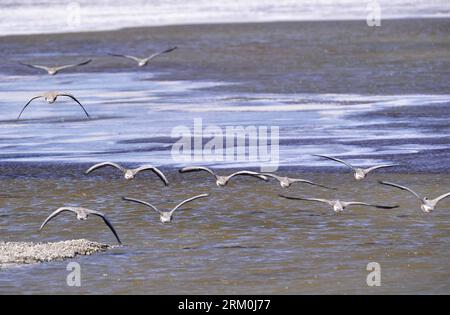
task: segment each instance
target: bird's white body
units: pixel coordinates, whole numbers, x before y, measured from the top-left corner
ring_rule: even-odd
[[[134,179],[135,175],[134,177],[134,172],[132,170],[128,169],[127,170],[126,169],[124,173],[124,177],[126,180],[130,180]]]
[[[287,188],[291,186],[291,182],[290,182],[288,177],[280,177],[279,180],[280,186],[283,188]]]
[[[169,212],[160,212],[160,221],[163,223],[167,223],[172,221],[172,214]]]
[[[226,185],[228,181],[228,178],[225,176],[216,176],[216,185],[219,187],[227,186]]]
[[[430,201],[426,196],[425,198],[423,198],[421,206],[421,210],[426,213],[429,213],[433,211],[435,207],[435,205],[431,202]]]
[[[57,92],[48,92],[43,94],[45,101],[46,101],[50,104],[54,103],[57,99],[59,93]]]
[[[357,181],[363,180],[366,176],[366,174],[364,170],[365,169],[357,168],[356,168],[354,172],[354,176]]]
[[[344,211],[345,207],[339,200],[334,200],[336,201],[332,201],[332,204],[334,212],[339,213]]]
[[[77,219],[80,220],[87,220],[87,215],[77,215]]]

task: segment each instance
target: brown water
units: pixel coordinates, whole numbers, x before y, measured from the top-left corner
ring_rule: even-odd
[[[284,190],[276,182],[266,183],[249,178],[231,183],[226,188],[218,188],[206,174],[179,174],[172,170],[167,170],[171,186],[165,187],[152,174],[145,174],[129,183],[106,171],[94,176],[80,176],[83,166],[61,168],[61,181],[40,166],[30,180],[4,178],[0,183],[7,196],[0,200],[0,238],[4,240],[52,241],[79,238],[115,244],[114,237],[100,219],[93,217],[83,223],[70,214],[64,214],[51,221],[44,231],[38,233],[38,227],[50,212],[62,205],[78,205],[106,212],[125,244],[108,252],[74,259],[81,264],[82,284],[80,288],[68,287],[65,282],[67,261],[0,270],[0,293],[75,293],[224,294],[239,293],[243,294],[352,293],[412,293],[417,294],[450,293],[449,279],[450,209],[449,201],[442,202],[434,213],[425,214],[420,211],[418,202],[412,195],[377,184],[376,180],[389,180],[411,186],[432,198],[448,190],[450,179],[448,175],[400,174],[374,174],[364,182],[356,183],[348,173],[303,173],[285,170],[290,176],[299,176],[340,188],[336,192],[300,185]],[[353,207],[338,215],[325,205],[278,198],[278,193],[301,196],[344,199],[386,204],[399,204],[401,208],[390,210]],[[176,212],[172,223],[162,225],[157,214],[142,206],[121,201],[122,196],[136,197],[168,209],[189,196],[209,192],[212,196],[194,202]],[[373,260],[381,265],[382,287],[368,287],[366,283],[366,265]]]

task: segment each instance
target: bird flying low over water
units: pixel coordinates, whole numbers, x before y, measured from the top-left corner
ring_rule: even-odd
[[[421,204],[421,210],[426,213],[432,212],[440,201],[450,196],[450,192],[443,194],[440,196],[434,199],[430,199],[427,197],[423,197],[411,189],[405,186],[403,186],[393,183],[384,181],[380,181],[379,183],[385,185],[394,187],[403,190],[407,191],[414,195],[414,196],[420,200]]]
[[[148,170],[151,171],[157,175],[164,183],[168,187],[169,183],[165,175],[157,168],[151,165],[143,165],[137,168],[133,169],[127,169],[123,167],[116,163],[110,162],[102,162],[104,163],[99,163],[94,165],[88,169],[84,174],[88,174],[97,169],[105,167],[113,167],[118,169],[123,172],[124,178],[127,180],[131,180],[135,178],[135,177],[139,172]]]
[[[368,173],[373,171],[377,169],[390,167],[397,166],[399,165],[397,164],[383,164],[374,166],[367,168],[361,168],[355,167],[348,163],[340,159],[324,155],[319,155],[315,154],[314,156],[320,157],[335,161],[345,165],[351,169],[352,171],[353,169],[355,179],[359,181],[364,179],[367,175]]]
[[[349,202],[337,200],[320,199],[316,198],[311,198],[293,197],[281,195],[278,195],[281,197],[286,199],[295,200],[300,200],[318,202],[327,204],[331,206],[336,213],[342,212],[345,208],[352,205],[356,205],[373,207],[383,209],[391,209],[398,208],[398,205],[392,206],[376,205],[363,202]]]
[[[171,52],[176,49],[177,49],[176,45],[175,47],[170,48],[160,52],[155,53],[147,57],[141,58],[129,55],[125,55],[119,54],[109,53],[109,55],[117,57],[120,57],[132,60],[137,63],[139,67],[143,67],[147,65],[151,60],[160,55]]]
[[[21,62],[19,62],[19,64],[32,68],[44,70],[50,75],[56,75],[59,71],[70,68],[85,65],[91,62],[93,60],[91,59],[88,60],[77,64],[73,64],[58,66],[48,66],[38,65],[28,64]]]
[[[179,208],[183,205],[194,200],[201,198],[207,197],[210,195],[208,194],[201,194],[187,199],[183,201],[173,208],[172,210],[168,211],[161,211],[153,205],[149,203],[137,199],[125,197],[121,198],[126,201],[129,201],[145,205],[151,208],[160,214],[160,221],[163,223],[171,222],[172,220],[173,213]]]
[[[57,98],[61,96],[68,97],[75,101],[83,110],[87,117],[87,118],[91,118],[90,117],[88,113],[81,103],[72,95],[67,93],[63,93],[53,91],[47,92],[46,92],[41,95],[36,96],[30,99],[27,104],[23,107],[17,118],[18,121],[24,111],[32,101],[39,98],[43,98],[50,104],[54,103],[57,99]]]
[[[279,176],[271,173],[261,173],[262,176],[270,177],[274,178],[279,181],[281,187],[286,188],[290,187],[292,184],[297,183],[304,183],[328,189],[332,189],[335,190],[335,188],[328,187],[320,184],[318,184],[308,180],[302,179]]]
[[[269,181],[267,177],[259,173],[250,171],[239,171],[232,174],[228,176],[221,176],[209,168],[205,167],[186,167],[179,170],[180,173],[182,173],[200,171],[205,171],[213,175],[216,180],[216,185],[219,186],[226,186],[231,178],[235,177],[236,176],[249,176],[256,177],[265,181]]]
[[[108,226],[113,233],[117,240],[120,245],[121,243],[120,239],[116,231],[113,226],[104,214],[101,212],[96,211],[81,207],[61,207],[49,215],[45,221],[42,224],[39,229],[40,232],[48,222],[61,213],[66,211],[75,213],[77,215],[77,219],[82,221],[87,220],[88,216],[91,215],[95,215],[101,217],[106,225]]]

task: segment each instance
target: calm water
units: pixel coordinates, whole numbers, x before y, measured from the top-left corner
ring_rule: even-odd
[[[415,197],[376,184],[382,179],[404,184],[432,197],[450,190],[449,163],[450,114],[448,20],[389,21],[376,33],[358,22],[289,23],[149,28],[100,33],[41,36],[0,37],[3,56],[0,65],[0,239],[10,241],[55,241],[80,237],[115,245],[115,238],[96,217],[81,223],[69,214],[58,217],[40,234],[37,228],[51,211],[62,205],[78,205],[106,212],[126,245],[104,253],[75,259],[82,267],[82,288],[72,289],[65,284],[67,262],[56,262],[0,270],[0,293],[384,293],[449,293],[449,200],[442,202],[433,214],[423,214]],[[248,178],[219,190],[206,174],[177,174],[177,167],[195,162],[176,162],[171,155],[174,128],[182,126],[193,129],[194,119],[202,119],[203,126],[279,126],[280,173],[299,176],[339,188],[336,192],[299,185],[284,191],[275,182],[265,183]],[[111,160],[132,165],[147,162],[163,167],[172,185],[165,187],[151,174],[142,174],[134,181],[126,184],[116,172],[105,170],[86,177],[82,173],[94,162]],[[338,216],[325,206],[277,198],[281,192],[291,195],[343,199],[401,205],[397,210],[383,210],[355,207]],[[122,196],[136,197],[169,208],[187,197],[208,191],[212,197],[199,200],[176,213],[173,224],[161,225],[156,214],[145,208],[121,201]],[[367,181],[355,183],[344,167],[314,157],[310,154],[334,154],[359,165],[394,161],[402,166],[371,174]],[[144,69],[135,69],[126,61],[105,56],[106,51],[145,53],[177,44],[181,48]],[[75,103],[62,99],[50,106],[39,100],[31,104],[19,123],[15,119],[28,98],[47,90],[61,90],[75,94],[93,117],[89,122]],[[50,77],[18,65],[17,61],[51,64],[87,58],[95,58],[91,65]],[[370,289],[366,284],[366,265],[374,260],[382,266],[382,287]],[[226,173],[238,168],[255,168],[260,162],[208,162]]]

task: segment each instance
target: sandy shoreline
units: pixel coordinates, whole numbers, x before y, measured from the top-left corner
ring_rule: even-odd
[[[0,269],[12,266],[26,264],[31,264],[54,261],[58,261],[82,255],[91,255],[97,252],[106,251],[110,246],[108,245],[89,241],[85,239],[74,240],[44,243],[24,242],[0,242]]]

